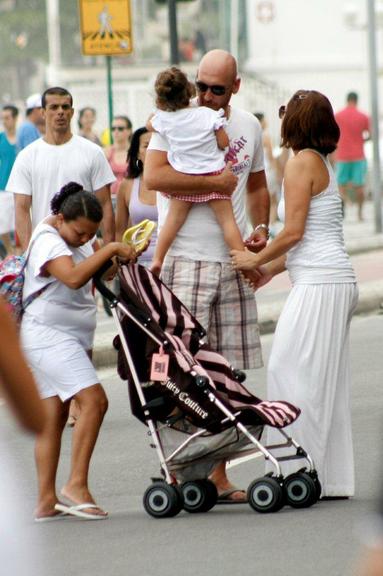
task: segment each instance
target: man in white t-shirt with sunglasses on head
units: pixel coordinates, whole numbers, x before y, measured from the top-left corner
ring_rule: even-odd
[[[232,268],[228,249],[223,237],[223,232],[208,204],[195,203],[171,247],[163,265],[161,278],[206,329],[208,342],[212,349],[220,353],[236,368],[249,369],[261,367],[262,361],[256,305],[253,291]],[[196,83],[198,104],[217,110],[223,107],[228,123],[225,129],[231,142],[225,159],[229,163],[224,172],[216,176],[189,175],[174,171],[167,161],[168,143],[158,134],[153,134],[146,156],[144,175],[148,187],[172,195],[205,194],[215,189],[232,195],[233,211],[243,238],[247,237],[248,218],[255,229],[245,244],[256,251],[265,246],[268,237],[269,197],[263,163],[262,132],[259,122],[252,114],[230,106],[231,95],[238,92],[240,85],[236,62],[232,55],[222,50],[212,50],[203,57],[198,68]],[[247,494],[232,485],[226,476],[225,463],[221,462],[210,477],[217,486],[220,501],[230,503],[244,502]],[[168,199],[158,193],[159,229],[165,220],[168,207]]]

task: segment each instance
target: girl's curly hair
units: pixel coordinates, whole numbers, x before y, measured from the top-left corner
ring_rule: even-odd
[[[167,111],[174,111],[185,108],[189,105],[190,99],[195,93],[194,85],[188,80],[186,75],[177,67],[171,67],[159,73],[155,82],[156,100],[156,104],[159,109]]]

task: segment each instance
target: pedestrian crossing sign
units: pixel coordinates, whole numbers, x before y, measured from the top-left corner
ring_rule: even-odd
[[[110,55],[127,54],[132,52],[132,28],[131,19],[130,0],[79,0],[80,18],[82,45],[82,51],[84,55]]]

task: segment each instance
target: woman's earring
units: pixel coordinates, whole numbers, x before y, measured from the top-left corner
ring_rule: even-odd
[[[138,158],[136,160],[136,168],[141,172],[143,169],[143,165],[142,161]]]

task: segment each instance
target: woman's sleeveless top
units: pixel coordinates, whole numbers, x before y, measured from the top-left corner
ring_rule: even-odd
[[[349,283],[357,280],[344,244],[342,205],[334,172],[328,158],[313,150],[321,157],[329,172],[329,184],[322,192],[312,197],[307,217],[303,238],[287,252],[286,266],[293,284],[299,283],[303,284],[332,283]],[[284,191],[282,183],[282,196],[278,208],[278,217],[284,222],[285,210]]]
[[[116,177],[116,181],[112,183],[111,188],[111,194],[114,198],[117,194],[121,183],[126,174],[127,170],[127,162],[120,164],[115,161],[115,150],[112,146],[111,150],[111,154],[109,159],[109,163],[115,177]]]
[[[157,206],[142,203],[139,197],[140,183],[140,177],[138,177],[133,180],[133,184],[129,204],[129,211],[132,227],[145,219],[153,220],[157,223],[158,219],[158,215]],[[157,227],[152,234],[150,245],[147,250],[142,254],[138,260],[140,264],[145,265],[151,264],[157,239]]]

